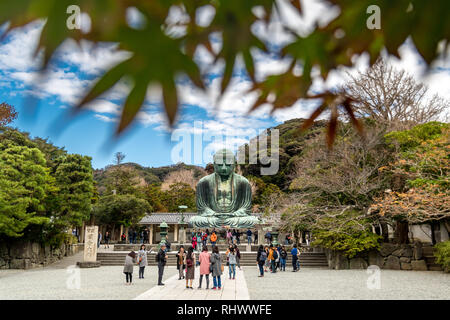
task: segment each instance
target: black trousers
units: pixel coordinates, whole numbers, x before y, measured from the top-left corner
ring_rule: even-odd
[[[127,283],[130,282],[131,284],[132,280],[132,273],[128,272],[125,272],[126,277],[126,281]]]
[[[298,258],[296,255],[292,257],[292,262],[293,270],[296,271],[297,269],[297,262]]]
[[[139,278],[144,278],[144,274],[145,266],[141,267],[139,267]]]
[[[163,275],[164,269],[164,265],[160,263],[158,263],[158,284],[161,284],[162,282]]]
[[[207,274],[205,275],[206,281],[206,287],[208,290],[209,286],[209,274]],[[200,275],[199,282],[199,288],[201,288],[202,284],[202,280],[204,275]]]

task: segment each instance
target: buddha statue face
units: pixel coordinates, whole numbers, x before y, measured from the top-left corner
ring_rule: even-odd
[[[217,151],[213,158],[214,164],[214,171],[222,177],[228,177],[234,172],[235,164],[235,159],[234,155],[231,151],[224,149]]]

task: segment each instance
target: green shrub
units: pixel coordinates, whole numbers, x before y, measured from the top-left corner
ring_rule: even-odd
[[[363,231],[351,234],[341,233],[343,232],[325,231],[315,231],[314,234],[315,239],[312,244],[315,245],[334,250],[341,251],[346,256],[350,258],[354,257],[358,254],[364,252],[374,249],[379,250],[381,238],[380,236],[369,231]]]
[[[447,241],[439,243],[434,246],[435,249],[434,254],[436,258],[436,262],[441,265],[445,272],[450,272],[450,240]]]

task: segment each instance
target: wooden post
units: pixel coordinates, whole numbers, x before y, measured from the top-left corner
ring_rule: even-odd
[[[174,233],[174,242],[178,242],[179,236],[178,238],[179,228],[178,224],[173,225],[175,226]]]
[[[149,236],[149,244],[153,244],[153,233],[154,233],[153,231],[154,225],[152,224],[150,225]]]
[[[121,237],[123,233],[123,225],[120,225],[120,229],[119,240],[121,240]]]

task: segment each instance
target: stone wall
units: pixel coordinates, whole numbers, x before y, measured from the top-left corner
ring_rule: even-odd
[[[340,252],[327,249],[324,250],[327,257],[329,268],[338,270],[343,269],[365,269],[370,265],[376,265],[383,269],[402,270],[413,270],[424,271],[428,270],[427,264],[423,252],[423,247],[420,242],[416,242],[413,244],[401,244],[383,243],[379,251],[370,251],[349,259]]]
[[[73,255],[83,250],[84,246],[83,244],[73,244],[69,245],[63,244],[58,247],[51,247],[48,245],[42,245],[37,243],[27,242],[15,242],[13,243],[0,243],[0,269],[26,269],[39,267],[48,265],[57,261],[64,257]]]

